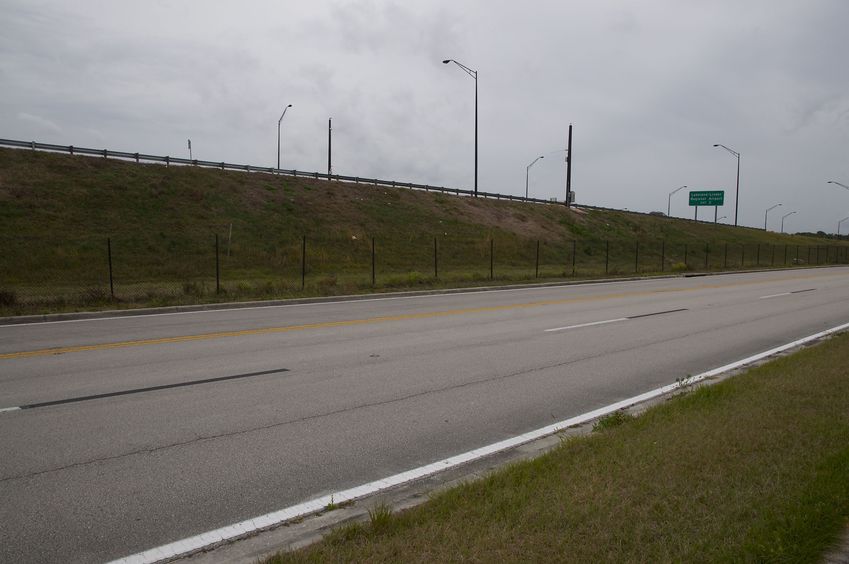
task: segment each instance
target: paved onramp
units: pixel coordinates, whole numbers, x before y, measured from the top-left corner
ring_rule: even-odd
[[[285,507],[318,495],[368,482],[540,427],[849,321],[849,268],[831,268],[500,291],[9,326],[0,327],[0,408],[21,408],[0,413],[0,561],[93,562],[120,557]]]

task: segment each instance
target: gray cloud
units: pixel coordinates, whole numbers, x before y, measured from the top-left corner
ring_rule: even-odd
[[[455,67],[440,64],[443,58],[454,58],[480,71],[480,188],[489,191],[523,194],[525,167],[540,153],[547,156],[532,169],[531,194],[563,198],[565,172],[562,157],[568,123],[575,123],[574,185],[579,202],[640,210],[665,209],[667,192],[681,185],[730,190],[720,216],[733,209],[734,160],[711,145],[722,142],[742,152],[741,223],[762,225],[763,209],[780,200],[793,216],[793,229],[833,230],[837,220],[849,214],[849,194],[824,183],[831,177],[849,184],[849,78],[843,59],[849,4],[840,0],[769,0],[700,2],[693,0],[611,0],[583,3],[540,0],[533,3],[359,0],[327,2],[255,0],[236,5],[214,1],[150,2],[134,5],[96,0],[3,0],[0,75],[4,85],[0,114],[4,137],[179,155],[190,137],[198,158],[274,164],[277,120],[286,104],[294,104],[283,123],[283,166],[315,171],[326,168],[326,118],[334,119],[334,168],[337,172],[464,187],[472,185],[474,81]],[[689,217],[685,196],[678,195],[672,211]]]

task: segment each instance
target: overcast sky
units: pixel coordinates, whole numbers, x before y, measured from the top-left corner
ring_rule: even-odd
[[[725,0],[471,1],[449,0],[253,1],[231,2],[204,0],[126,2],[85,0],[0,0],[0,137],[187,157],[186,139],[191,138],[194,158],[269,166],[276,164],[277,121],[286,104],[292,104],[283,121],[282,168],[327,171],[327,118],[333,117],[333,172],[471,189],[474,159],[474,79],[441,60],[452,57],[479,72],[479,190],[523,195],[527,164],[544,154],[530,171],[531,196],[564,199],[564,150],[569,123],[574,123],[573,189],[578,203],[665,213],[668,193],[683,184],[693,189],[726,190],[726,204],[718,213],[733,222],[736,158],[712,144],[720,142],[742,153],[739,223],[763,227],[765,208],[782,202],[769,216],[770,229],[778,230],[782,214],[798,211],[784,221],[786,230],[836,230],[838,221],[849,214],[849,191],[825,181],[849,182],[849,0]],[[672,215],[692,217],[684,189],[672,199]],[[713,218],[713,210],[702,208],[701,218]]]

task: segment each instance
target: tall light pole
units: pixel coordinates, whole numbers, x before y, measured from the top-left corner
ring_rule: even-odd
[[[847,218],[841,219],[838,223],[837,234],[839,237],[840,233],[840,230],[842,223],[848,220],[849,220],[849,217],[845,217]]]
[[[687,187],[685,184],[669,193],[668,197],[668,201],[667,216],[670,216],[671,208],[671,199],[672,195],[673,195],[679,191]]]
[[[832,184],[834,184],[842,187],[848,190],[849,190],[849,186],[846,185],[836,181],[830,180],[831,181],[827,181],[827,183]]]
[[[474,79],[475,83],[475,146],[474,169],[474,194],[477,198],[478,190],[478,72],[453,59],[448,59],[441,61],[445,64],[453,62]]]
[[[781,205],[783,204],[779,203],[766,209],[765,212],[764,230],[766,231],[767,229],[767,219],[769,211],[778,207],[783,206]]]
[[[722,144],[714,144],[713,147],[720,147],[724,149],[737,158],[737,176],[736,183],[735,206],[735,216],[734,225],[737,226],[738,224],[739,193],[740,177],[740,160],[741,156],[740,153]]]
[[[540,159],[544,158],[544,156],[539,156],[526,167],[526,189],[525,196],[526,200],[528,198],[529,176],[529,171],[532,166]]]
[[[288,104],[285,108],[278,121],[277,149],[277,169],[279,172],[280,168],[280,133],[281,123],[284,116],[288,108],[292,107],[292,104]]]
[[[794,211],[793,211],[783,215],[781,219],[781,233],[784,233],[784,221],[787,217],[796,213],[798,212]],[[839,231],[839,227],[838,225],[838,229]]]

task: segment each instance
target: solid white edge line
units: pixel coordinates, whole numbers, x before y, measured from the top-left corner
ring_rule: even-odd
[[[785,293],[780,293],[771,295],[763,296],[762,296],[757,299],[768,299],[776,297],[791,295],[792,292],[783,292]]]
[[[553,332],[592,326],[606,324],[623,321],[627,321],[629,318],[618,318],[614,319],[592,322],[568,326],[549,329],[546,329],[545,332]]]
[[[663,395],[680,388],[681,384],[676,382],[521,435],[482,447],[423,466],[353,488],[337,492],[231,525],[115,560],[108,564],[151,564],[183,555],[259,531],[277,526],[287,521],[305,516],[319,511],[331,503],[354,501],[363,497],[435,474],[447,469],[506,450],[631,406]],[[733,370],[787,350],[849,328],[849,322],[685,379],[687,385]]]
[[[14,407],[12,407],[0,408],[0,413],[5,412],[7,412],[19,410],[22,408],[16,406]]]

